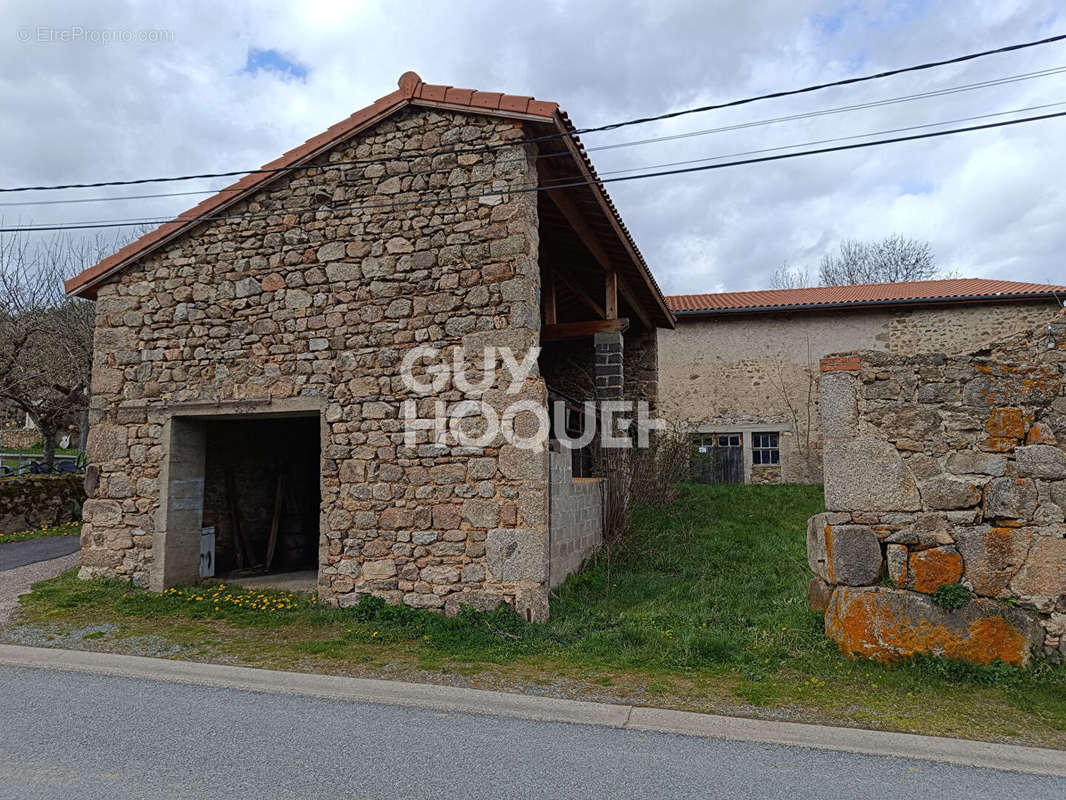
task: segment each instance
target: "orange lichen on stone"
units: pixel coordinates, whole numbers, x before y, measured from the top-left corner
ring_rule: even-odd
[[[1052,445],[1057,444],[1057,440],[1051,428],[1046,423],[1038,422],[1031,426],[1026,437],[1026,445],[1041,444],[1048,444]]]
[[[981,664],[987,664],[997,660],[1020,667],[1019,655],[1027,652],[1027,644],[1025,638],[1018,629],[1003,618],[995,617],[988,617],[972,621],[968,628],[969,638],[960,642],[961,648],[954,657],[958,657]]]
[[[952,550],[941,548],[932,548],[910,554],[908,571],[911,587],[917,591],[928,594],[944,585],[958,582],[963,573],[963,560],[959,553]]]
[[[1020,408],[1012,407],[1005,407],[993,410],[986,423],[985,429],[990,438],[1022,439],[1025,435],[1025,429],[1024,414]]]
[[[1017,666],[1027,666],[1033,648],[1042,636],[1035,625],[1029,630],[1024,622],[1015,625],[993,600],[975,600],[965,609],[953,613],[941,609],[924,596],[902,590],[865,587],[860,588],[838,587],[831,597],[825,618],[825,633],[837,642],[842,654],[849,656],[859,656],[888,663],[920,653],[926,653],[984,664],[1000,661]]]

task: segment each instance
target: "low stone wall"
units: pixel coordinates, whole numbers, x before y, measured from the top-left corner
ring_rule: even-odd
[[[887,661],[924,652],[988,663],[996,660],[1026,666],[1035,652],[1061,661],[1066,652],[1066,320],[1061,314],[1039,328],[966,356],[925,355],[904,356],[868,351],[822,359],[821,410],[823,416],[826,513],[810,518],[807,536],[813,606],[826,608],[826,631],[846,653]]]
[[[81,518],[81,506],[86,497],[82,474],[62,475],[31,475],[0,479],[0,533],[11,533],[76,521]]]
[[[558,586],[566,577],[579,569],[584,561],[598,550],[603,540],[603,507],[602,478],[572,478],[571,451],[565,450],[550,452],[550,498],[551,512],[549,577],[551,589]]]
[[[39,430],[32,428],[10,428],[0,432],[0,448],[17,450],[28,448],[41,440],[41,435]]]

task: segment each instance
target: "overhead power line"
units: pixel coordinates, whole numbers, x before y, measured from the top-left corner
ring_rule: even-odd
[[[750,155],[818,145],[928,128],[1033,111],[1066,105],[1066,101],[1056,102],[991,113],[896,128],[811,141],[798,142],[791,144],[678,161],[597,172],[600,176],[621,174],[650,169],[656,169],[700,163],[728,158],[737,158]]]
[[[633,140],[586,148],[589,153],[703,136],[718,133],[737,131],[787,122],[808,119],[938,97],[1052,75],[1066,72],[1066,66],[1052,68],[907,95],[885,98],[868,102],[775,117],[652,138]],[[218,189],[178,192],[169,192],[123,196],[0,202],[1,207],[39,206],[104,202],[216,194],[241,190],[226,187]],[[569,156],[568,151],[539,153],[533,156],[536,160]],[[422,175],[451,171],[452,166],[415,173]],[[340,161],[330,163],[329,168],[344,166],[355,162]],[[526,155],[515,158],[502,160],[498,164],[510,161],[526,161]],[[978,116],[937,124],[946,124],[984,117]]]
[[[934,90],[854,104],[793,114],[754,121],[633,141],[588,147],[588,152],[598,152],[630,146],[665,142],[705,135],[711,133],[729,132],[785,122],[815,118],[854,111],[880,107],[955,94],[993,86],[1003,85],[1066,72],[1066,65],[1052,68]]]
[[[298,164],[274,168],[262,168],[175,176],[48,185],[9,187],[0,188],[0,193],[37,191],[131,185],[270,173],[280,173],[303,169],[326,169],[344,165],[349,166],[425,157],[430,155],[459,154],[488,151],[525,144],[531,144],[591,133],[610,131],[626,127],[744,105],[760,101],[804,94],[835,87],[847,86],[907,73],[921,71],[1066,40],[1066,34],[1001,47],[876,73],[742,98],[715,104],[706,105],[591,127],[472,148],[447,148],[404,156],[363,159],[325,165]]]
[[[738,166],[777,161],[808,156],[862,149],[890,144],[936,138],[957,134],[998,128],[1065,117],[1066,111],[992,123],[844,145],[744,159],[740,160],[623,176],[565,183],[432,198],[329,208],[278,209],[254,214],[236,215],[205,215],[190,217],[120,220],[19,227],[0,227],[0,233],[95,229],[170,223],[195,223],[213,221],[261,219],[286,214],[319,213],[323,211],[334,213],[423,205],[430,203],[453,202],[489,197],[508,196],[554,190],[687,174]]]

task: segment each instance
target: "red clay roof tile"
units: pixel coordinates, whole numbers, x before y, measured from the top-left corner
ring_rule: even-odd
[[[470,105],[475,90],[465,89],[458,89],[453,87],[447,90],[445,98],[445,102],[452,103],[459,105]]]
[[[502,93],[498,93],[475,91],[472,95],[470,101],[470,105],[481,108],[498,109]]]
[[[533,115],[549,117],[553,115],[558,108],[558,104],[547,101],[540,101],[530,98],[526,113]]]
[[[298,165],[344,140],[375,120],[412,103],[426,102],[497,111],[505,116],[509,113],[520,113],[527,117],[534,117],[562,133],[569,132],[583,169],[595,179],[596,173],[568,115],[553,102],[535,100],[531,97],[478,92],[441,85],[425,85],[416,73],[406,72],[399,80],[398,89],[265,165],[262,169],[271,170]],[[245,176],[171,221],[164,224],[66,282],[67,293],[93,298],[99,280],[134,263],[157,245],[179,235],[203,221],[210,214],[240,200],[282,174],[278,172],[256,172]],[[598,199],[602,209],[615,226],[642,282],[646,285],[658,321],[673,327],[673,317],[652,274],[605,188],[594,184],[590,189]],[[473,105],[475,94],[484,106]]]
[[[525,113],[533,98],[506,94],[501,97],[499,104],[499,109],[505,111],[509,111]]]
[[[772,311],[844,306],[923,302],[931,303],[967,301],[1023,295],[1046,296],[1058,292],[1066,301],[1066,286],[974,278],[802,288],[796,289],[752,291],[667,296],[666,300],[672,311],[682,314],[708,314],[759,310]]]
[[[443,102],[445,98],[448,89],[453,88],[449,86],[422,84],[419,93],[420,99],[438,102]]]

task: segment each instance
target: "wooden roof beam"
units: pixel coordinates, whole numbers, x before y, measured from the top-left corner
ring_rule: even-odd
[[[576,322],[551,325],[542,325],[540,333],[540,342],[550,342],[589,337],[602,332],[623,332],[628,328],[629,320],[625,318],[618,319]]]

